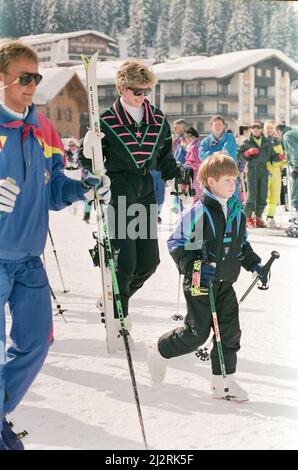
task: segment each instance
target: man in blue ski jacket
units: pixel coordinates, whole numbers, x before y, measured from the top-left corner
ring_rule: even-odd
[[[200,155],[200,160],[204,160],[212,155],[213,153],[221,151],[222,152],[236,160],[237,156],[237,144],[235,138],[233,134],[225,131],[225,121],[223,117],[219,115],[217,115],[211,118],[211,124],[212,134],[201,141],[199,156]]]
[[[36,88],[42,78],[38,71],[38,59],[36,54],[31,48],[19,41],[10,39],[2,39],[0,43],[0,450],[23,450],[23,444],[13,431],[6,418],[6,414],[12,412],[20,402],[42,367],[53,339],[53,329],[50,293],[48,279],[40,257],[44,250],[48,231],[48,210],[61,210],[77,200],[94,199],[94,187],[105,202],[109,202],[109,178],[99,179],[89,174],[83,182],[68,179],[63,172],[63,162],[64,148],[59,136],[49,120],[37,112],[32,102]],[[7,303],[12,316],[11,337],[11,346],[6,349],[5,313],[3,309]]]

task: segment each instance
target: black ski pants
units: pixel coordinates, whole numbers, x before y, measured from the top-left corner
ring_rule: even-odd
[[[134,172],[110,172],[112,197],[109,215],[109,226],[111,237],[111,242],[114,253],[118,253],[116,257],[117,277],[124,316],[128,315],[129,299],[155,271],[160,261],[157,233],[157,210],[153,178],[149,173],[144,175]],[[114,314],[117,319],[117,311],[114,305]]]
[[[158,345],[161,355],[166,358],[171,358],[190,353],[205,343],[209,336],[210,330],[213,326],[209,295],[193,297],[187,287],[184,291],[187,304],[187,314],[185,318],[183,327],[179,327],[165,334],[159,338]],[[214,283],[214,293],[216,310],[221,339],[226,371],[227,375],[236,372],[237,352],[240,348],[240,342],[241,332],[239,322],[239,312],[237,299],[232,284],[224,282]],[[213,342],[213,347],[211,353],[212,373],[215,375],[221,375],[221,371],[216,342],[214,335]]]

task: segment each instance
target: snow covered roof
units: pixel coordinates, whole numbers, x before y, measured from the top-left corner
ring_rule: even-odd
[[[199,78],[223,78],[246,69],[250,66],[255,65],[260,62],[274,58],[278,59],[297,74],[298,72],[298,64],[278,50],[272,49],[257,49],[255,50],[249,50],[233,52],[210,57],[202,56],[198,56],[182,57],[174,59],[170,59],[163,63],[153,65],[153,60],[145,60],[144,62],[151,66],[156,74],[159,81],[188,80]],[[114,84],[117,71],[124,61],[122,60],[116,60],[112,61],[106,61],[98,62],[97,67],[97,78],[99,83],[103,85],[110,85]],[[71,68],[77,72],[83,83],[85,83],[85,72],[82,65],[78,65]]]
[[[83,36],[88,34],[92,34],[104,39],[110,42],[117,43],[114,39],[104,33],[94,30],[82,30],[78,31],[65,33],[46,33],[35,35],[31,35],[25,36],[18,38],[22,41],[28,43],[26,44],[34,45],[52,42],[56,42],[65,39]]]
[[[154,70],[159,79],[163,81],[167,80],[189,80],[197,78],[223,78],[246,69],[248,67],[268,59],[275,58],[281,61],[295,72],[298,73],[298,67],[296,63],[279,50],[271,49],[256,49],[252,50],[239,51],[208,57],[196,56],[192,58],[181,58],[182,61],[172,60],[153,66]]]
[[[97,79],[99,84],[104,85],[114,85],[116,76],[118,70],[126,59],[125,60],[103,61],[98,61],[97,66]],[[70,69],[76,71],[81,80],[84,84],[86,83],[85,70],[83,65],[75,65]],[[152,66],[154,60],[143,60],[147,65]]]
[[[39,72],[43,75],[43,79],[36,89],[36,92],[34,98],[34,103],[37,105],[45,105],[57,95],[67,84],[76,74],[75,70],[72,70],[68,68],[60,67],[55,67],[51,68],[39,68]]]

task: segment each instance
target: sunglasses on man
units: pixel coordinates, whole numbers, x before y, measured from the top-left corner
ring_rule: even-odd
[[[134,88],[128,87],[128,89],[132,91],[133,95],[137,97],[138,96],[142,96],[144,93],[144,96],[148,96],[151,92],[151,88],[143,88],[145,89],[139,88]]]
[[[38,85],[41,81],[43,77],[41,74],[37,73],[30,73],[25,72],[20,76],[15,79],[13,83],[18,83],[23,86],[25,86],[32,82],[33,79],[36,85]],[[6,72],[5,74],[10,76],[14,76]]]
[[[42,78],[43,78],[41,74],[37,73],[25,73],[19,77],[17,77],[17,80],[20,85],[25,86],[32,82],[33,79],[35,83],[35,85],[37,85],[41,82]]]
[[[257,125],[253,125],[252,128],[255,129],[260,129],[261,131],[262,127],[262,126]]]

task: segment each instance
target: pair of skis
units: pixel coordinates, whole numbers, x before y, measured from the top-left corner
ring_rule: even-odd
[[[119,347],[119,335],[121,334],[123,340],[128,363],[141,430],[144,443],[146,449],[148,448],[143,421],[135,376],[128,338],[129,335],[126,329],[119,289],[116,273],[116,269],[109,234],[107,212],[107,208],[99,199],[95,190],[95,201],[97,228],[97,239],[101,273],[102,289],[102,307],[105,321],[107,348],[109,353],[115,352]],[[82,56],[86,74],[89,111],[89,123],[90,129],[93,134],[92,155],[92,172],[97,176],[103,176],[105,171],[103,159],[101,139],[104,135],[101,133],[100,126],[96,72],[98,55],[96,52],[90,59],[86,56]],[[115,303],[119,320],[120,328],[119,332],[115,327],[114,310],[114,305],[113,296],[115,299]]]

